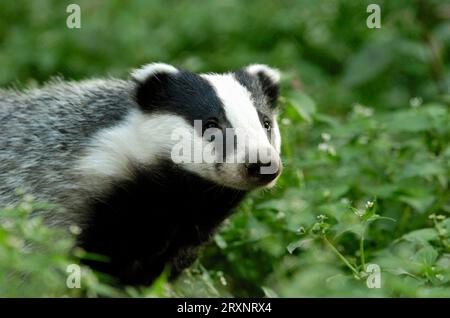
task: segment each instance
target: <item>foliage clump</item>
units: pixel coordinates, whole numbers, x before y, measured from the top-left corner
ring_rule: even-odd
[[[67,264],[79,264],[80,257],[89,257],[72,246],[75,233],[44,227],[42,219],[28,217],[33,210],[45,208],[25,196],[18,206],[0,210],[0,296],[198,296],[411,297],[450,296],[450,143],[450,73],[448,67],[450,47],[450,25],[442,13],[449,9],[440,1],[380,1],[382,28],[370,30],[366,25],[368,1],[208,1],[199,6],[192,2],[134,1],[125,6],[119,2],[78,1],[82,11],[82,28],[73,30],[65,28],[66,6],[71,2],[43,0],[38,2],[11,1],[0,4],[0,82],[3,86],[19,82],[32,87],[59,73],[71,79],[110,75],[126,77],[128,69],[153,61],[163,61],[201,72],[226,71],[253,63],[265,63],[283,70],[280,123],[283,139],[284,172],[275,189],[251,195],[204,250],[200,259],[175,283],[168,283],[165,274],[151,287],[118,289],[105,278],[83,267],[81,289],[67,289]],[[366,284],[368,264],[377,264],[381,270],[381,288],[369,289]]]

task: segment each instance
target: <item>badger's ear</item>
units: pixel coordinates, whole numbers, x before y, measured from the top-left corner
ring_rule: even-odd
[[[179,71],[177,68],[171,65],[162,63],[152,63],[142,66],[141,68],[133,70],[131,73],[131,79],[136,83],[135,94],[136,102],[142,107],[146,109],[156,106],[167,98],[167,90],[170,79],[175,77]]]
[[[261,85],[265,95],[268,97],[269,101],[273,107],[275,106],[279,95],[279,91],[280,73],[278,69],[272,68],[266,65],[262,64],[253,64],[244,68],[245,71],[252,76],[256,77],[259,81]]]

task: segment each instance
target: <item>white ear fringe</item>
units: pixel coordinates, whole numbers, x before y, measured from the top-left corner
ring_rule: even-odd
[[[261,72],[271,79],[274,83],[279,83],[280,79],[280,72],[278,69],[272,68],[264,64],[253,64],[246,67],[245,70],[249,73],[253,75],[256,75]]]
[[[140,68],[136,69],[131,72],[131,76],[135,81],[139,82],[143,82],[150,77],[155,75],[156,74],[166,73],[167,74],[176,74],[178,71],[178,69],[171,65],[163,63],[152,63],[144,65]]]

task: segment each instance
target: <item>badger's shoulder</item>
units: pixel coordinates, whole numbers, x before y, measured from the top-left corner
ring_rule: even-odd
[[[94,79],[82,81],[65,81],[59,78],[55,78],[40,87],[26,88],[22,89],[14,88],[0,90],[0,122],[2,129],[0,136],[0,205],[5,205],[18,200],[14,193],[17,188],[22,188],[41,200],[63,202],[68,206],[78,199],[70,193],[79,189],[76,173],[72,169],[94,137],[98,132],[119,124],[135,106],[132,97],[132,83],[126,80],[110,79]]]

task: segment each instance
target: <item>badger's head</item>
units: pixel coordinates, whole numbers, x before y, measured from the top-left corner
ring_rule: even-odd
[[[219,185],[241,190],[249,190],[260,187],[270,187],[274,184],[281,171],[280,148],[280,136],[277,120],[277,111],[276,107],[279,87],[279,72],[264,65],[251,65],[235,72],[223,74],[196,74],[165,64],[158,63],[147,65],[131,72],[132,110],[122,123],[101,131],[95,138],[87,154],[83,156],[79,167],[89,183],[110,182],[119,179],[133,178],[135,168],[156,167],[161,161],[174,163],[181,171],[187,171]]]
[[[139,135],[143,142],[152,143],[142,149],[143,153],[152,152],[153,161],[157,158],[169,158],[179,167],[220,185],[243,190],[248,190],[259,187],[270,187],[274,184],[281,171],[280,148],[280,134],[277,122],[277,111],[276,107],[279,88],[279,72],[265,65],[251,65],[234,72],[223,74],[196,74],[165,64],[157,63],[147,65],[132,72],[132,78],[135,84],[134,98],[139,107],[141,114]],[[148,161],[145,155],[141,154],[142,162]]]

